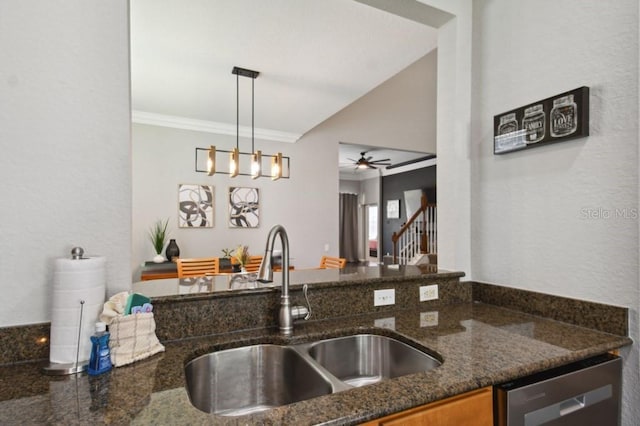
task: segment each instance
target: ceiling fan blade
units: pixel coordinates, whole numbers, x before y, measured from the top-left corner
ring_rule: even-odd
[[[373,169],[377,169],[377,167],[376,167],[371,164],[367,164],[368,168]]]
[[[368,156],[366,159],[367,163],[368,162],[373,158],[372,156]]]
[[[357,161],[359,160],[350,159],[352,158],[348,158],[346,159],[355,163],[359,162]]]
[[[379,159],[371,162],[373,163],[386,162],[391,160],[388,158],[386,159]]]

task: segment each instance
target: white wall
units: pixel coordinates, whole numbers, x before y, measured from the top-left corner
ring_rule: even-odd
[[[348,143],[401,149],[432,153],[436,152],[437,67],[438,53],[435,49],[330,118],[332,126],[341,137],[340,141]],[[421,43],[418,39],[414,43]]]
[[[471,100],[471,53],[472,49],[471,30],[471,0],[419,0],[422,2],[446,11],[455,17],[439,28],[438,36],[437,135],[437,162],[438,208],[441,213],[438,218],[438,266],[443,269],[465,271],[471,279],[471,194],[470,157],[469,150],[470,140]]]
[[[0,140],[2,151],[0,158],[0,199],[4,200],[0,214],[0,279],[3,297],[0,303],[0,327],[49,321],[53,258],[69,256],[72,246],[83,246],[88,253],[104,255],[108,260],[108,288],[111,293],[130,287],[129,261],[131,250],[130,227],[130,204],[129,105],[128,4],[126,0],[104,1],[71,0],[59,1],[25,1],[12,0],[0,2],[0,51],[3,59],[0,70]]]
[[[631,338],[639,339],[638,321],[638,167],[638,1],[624,0],[614,2],[494,0],[474,1],[473,96],[471,137],[472,274],[475,279],[521,288],[628,307],[631,311]],[[584,85],[591,87],[590,137],[499,156],[492,155],[493,115]],[[638,347],[624,350],[624,425],[640,424],[638,366]],[[629,213],[632,217],[616,216],[616,209]]]
[[[364,197],[365,204],[376,204],[380,205],[381,189],[381,180],[379,176],[375,178],[371,178],[361,181],[361,191]]]
[[[341,193],[360,194],[361,190],[361,185],[359,180],[353,180],[339,179],[339,192]]]

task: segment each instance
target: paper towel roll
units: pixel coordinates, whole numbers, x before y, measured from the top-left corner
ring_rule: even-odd
[[[80,363],[89,359],[91,348],[90,336],[95,332],[95,325],[102,310],[106,294],[106,259],[102,257],[92,257],[80,259],[56,259],[54,267],[52,307],[50,345],[50,363],[75,363],[78,349],[78,338],[80,339],[77,359]],[[81,308],[83,309],[82,318],[82,328],[79,334]],[[84,301],[83,308],[80,301]]]

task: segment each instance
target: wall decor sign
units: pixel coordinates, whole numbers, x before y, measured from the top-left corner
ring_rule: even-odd
[[[259,225],[259,213],[260,209],[259,188],[235,187],[230,187],[228,192],[229,208],[229,228],[257,228]]]
[[[585,86],[499,114],[494,117],[494,154],[501,154],[583,137],[589,136],[589,87]]]
[[[213,227],[213,201],[214,187],[209,185],[189,184],[180,184],[178,191],[178,206],[179,210],[178,215],[179,228],[208,228]]]
[[[387,200],[387,218],[390,219],[396,219],[400,217],[400,201],[401,200],[398,199],[394,200]]]

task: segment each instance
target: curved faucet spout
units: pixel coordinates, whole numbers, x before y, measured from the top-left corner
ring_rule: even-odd
[[[285,292],[285,284],[286,286],[286,294],[288,297],[289,283],[289,245],[287,232],[282,225],[275,225],[270,231],[267,238],[265,252],[259,270],[257,279],[262,282],[273,282],[273,276],[272,255],[276,237],[280,236],[282,248],[283,289],[283,295]]]
[[[289,290],[289,245],[287,233],[285,229],[282,225],[276,225],[270,231],[267,238],[265,252],[258,274],[258,280],[262,282],[273,282],[273,276],[272,255],[276,237],[279,235],[282,247],[282,284],[281,305],[279,313],[279,322],[280,332],[284,335],[291,335],[293,331],[293,320],[308,317],[308,308],[301,306],[292,307],[290,303]]]

